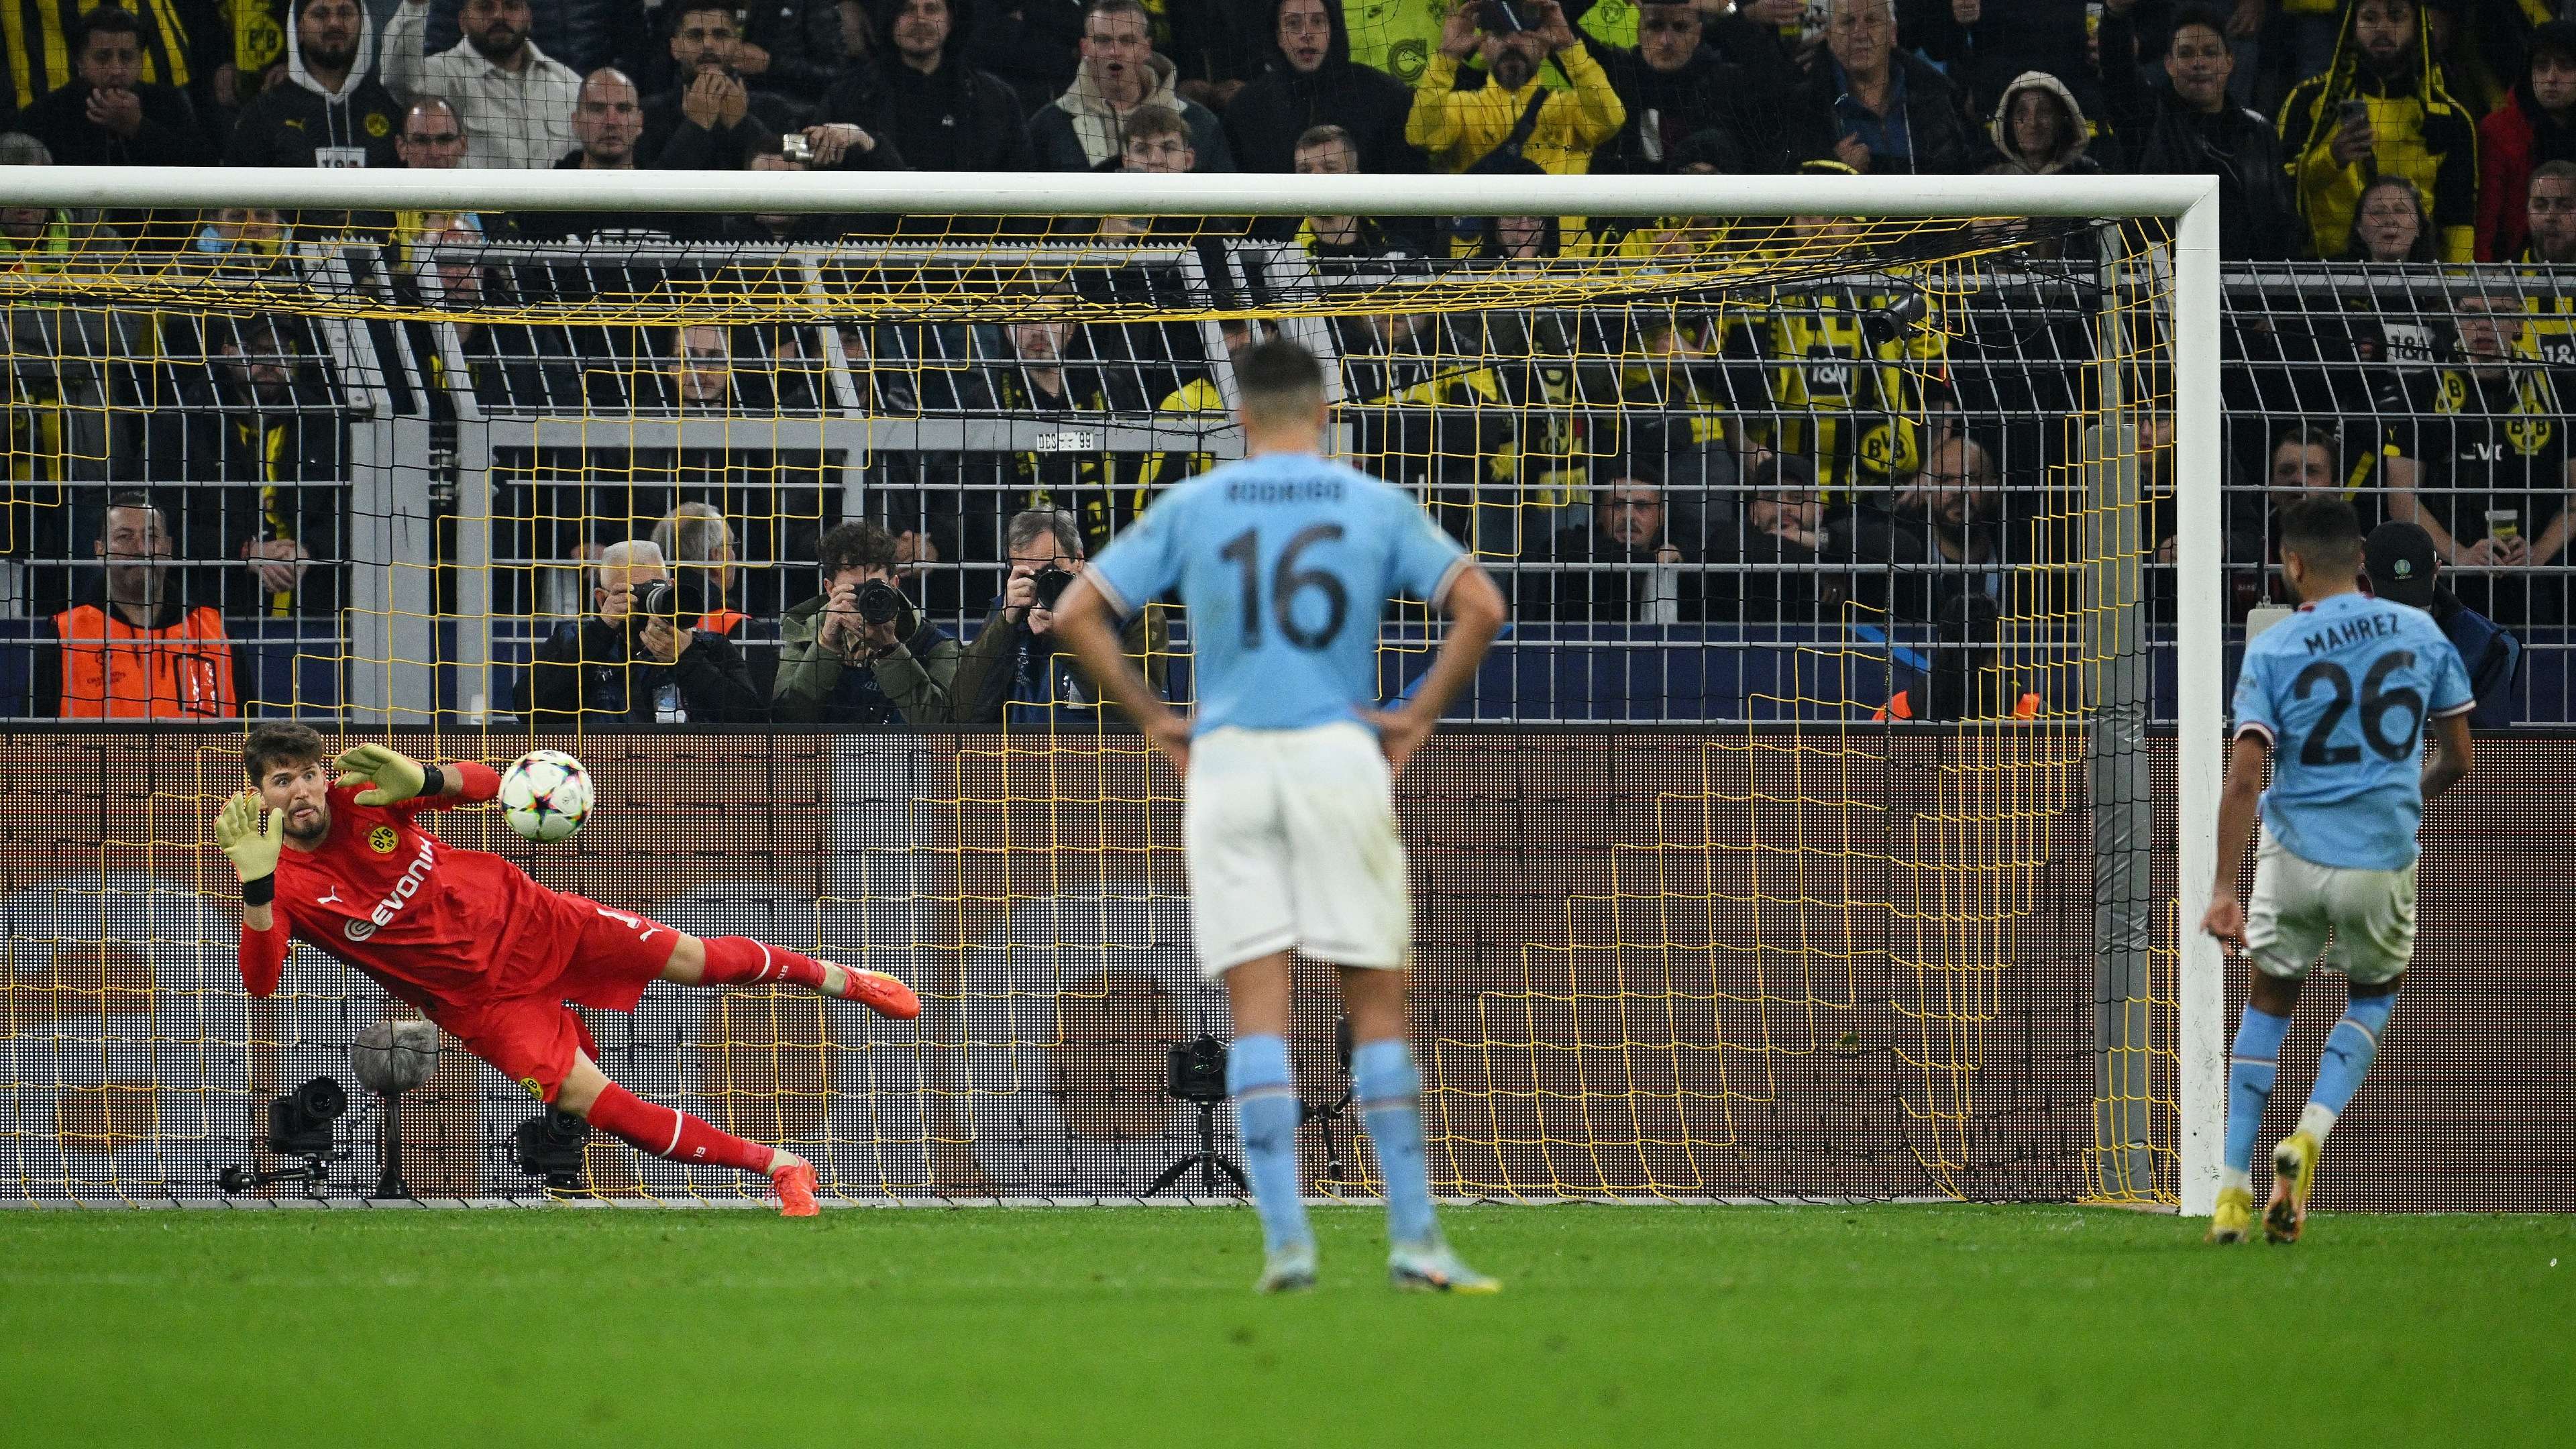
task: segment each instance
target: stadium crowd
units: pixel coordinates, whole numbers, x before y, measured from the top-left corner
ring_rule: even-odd
[[[1467,0],[1017,0],[553,0],[159,0],[138,12],[77,0],[5,0],[0,53],[11,74],[0,164],[1527,173],[2216,173],[2230,260],[2576,262],[2576,27],[2539,0],[2243,0],[2224,10],[2170,0]],[[2028,553],[2049,466],[2073,451],[2040,420],[2081,406],[2080,384],[2033,369],[2006,384],[1913,298],[1843,284],[1831,306],[1904,320],[1877,332],[1823,324],[1818,306],[1670,312],[1613,337],[1564,337],[1529,319],[1363,315],[1335,324],[1349,397],[1394,405],[1357,431],[1358,454],[1422,487],[1439,517],[1489,556],[1516,562],[1523,615],[1572,622],[1797,623],[1861,602],[1919,621],[1970,619]],[[537,647],[519,707],[644,718],[977,721],[1008,698],[1080,695],[1049,650],[1023,553],[1075,567],[1198,458],[1183,451],[910,456],[875,464],[872,518],[838,518],[821,460],[638,451],[517,486],[509,548],[588,568],[582,614]],[[2520,288],[2475,286],[2401,297],[2352,288],[2232,333],[2229,540],[2240,606],[2260,601],[2276,509],[2302,488],[2346,491],[2371,518],[2420,526],[2462,598],[2512,626],[2566,624],[2570,462],[2555,382],[2576,330]],[[110,424],[41,394],[14,421],[64,456],[108,460],[93,502],[65,508],[20,485],[14,551],[108,561],[81,587],[26,577],[17,599],[64,642],[31,713],[121,713],[113,642],[252,619],[325,619],[344,606],[349,443],[321,333],[303,318],[171,320],[127,386],[136,415]],[[1038,322],[955,328],[560,330],[458,323],[471,389],[491,407],[717,415],[830,411],[822,354],[836,352],[881,409],[1020,416],[1209,414],[1221,407],[1190,329]],[[387,286],[469,300],[608,289],[598,278],[452,260],[474,242],[667,238],[738,246],[962,227],[957,218],[546,214],[394,217]],[[1474,265],[1707,244],[1695,218],[1477,217],[1441,223],[1316,215],[1251,229],[1331,264]],[[23,270],[151,247],[254,274],[320,220],[240,207],[192,218],[0,208],[0,265]],[[692,628],[613,629],[654,571],[676,569],[704,595]],[[65,333],[121,324],[67,313],[12,324],[21,356],[119,350]],[[759,609],[718,555],[819,569],[813,598],[775,582]],[[116,598],[117,561],[155,547],[191,565],[137,597]],[[1108,219],[1102,234],[1186,241],[1235,225]],[[911,590],[894,622],[855,612],[871,582]],[[2141,442],[2149,475],[2170,471],[2170,419]],[[666,676],[589,672],[611,648]],[[2031,256],[2080,247],[2073,232],[2031,231]],[[1788,234],[1832,243],[1835,222],[1789,219]],[[760,636],[756,669],[724,644]]]
[[[11,0],[0,28],[10,79],[6,128],[34,138],[57,164],[749,168],[783,157],[789,166],[848,169],[1740,173],[1824,167],[1863,173],[2216,173],[2226,182],[2229,256],[2568,260],[2567,227],[2536,236],[2526,218],[2535,169],[2576,158],[2576,29],[2543,0],[2094,0],[1415,0],[1363,5],[1304,0],[775,0],[745,5],[641,0],[165,0],[134,10],[88,0]],[[2367,217],[2380,187],[2421,213],[2402,247]]]

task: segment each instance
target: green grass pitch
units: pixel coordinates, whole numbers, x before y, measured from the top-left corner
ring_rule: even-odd
[[[1461,1250],[1509,1284],[1497,1299],[1402,1297],[1384,1287],[1377,1212],[1320,1210],[1325,1286],[1287,1301],[1254,1297],[1258,1230],[1248,1210],[845,1210],[808,1223],[741,1211],[19,1212],[0,1215],[0,1444],[1044,1445],[1161,1445],[1862,1444],[2564,1443],[2576,1416],[2576,1217],[2319,1217],[2299,1247],[2207,1249],[2175,1218],[2060,1207],[1646,1208],[1566,1205],[1450,1210]],[[2286,1438],[2269,1430],[2283,1404],[2308,1420]]]

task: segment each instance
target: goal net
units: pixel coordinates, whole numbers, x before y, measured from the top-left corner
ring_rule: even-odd
[[[0,281],[12,324],[6,571],[0,867],[0,1201],[214,1202],[224,1166],[268,1163],[268,1106],[317,1075],[346,1081],[356,1033],[409,1010],[333,958],[299,945],[274,1000],[241,993],[230,877],[207,823],[237,781],[241,720],[284,715],[430,757],[506,762],[536,745],[578,753],[603,790],[587,829],[559,846],[521,843],[487,810],[435,818],[450,843],[500,851],[541,881],[702,934],[741,933],[902,975],[929,1007],[901,1026],[776,988],[652,992],[634,1016],[588,1015],[603,1067],[638,1093],[810,1156],[839,1200],[1133,1199],[1202,1144],[1168,1057],[1228,1025],[1189,953],[1177,783],[1054,650],[1027,598],[1118,535],[1161,492],[1239,453],[1230,350],[1285,334],[1328,361],[1337,452],[1414,492],[1514,599],[1512,628],[1400,790],[1418,905],[1416,1006],[1434,1184],[1491,1198],[2076,1199],[2190,1206],[2214,1184],[2216,961],[2177,931],[2177,880],[2207,879],[2217,753],[2216,559],[2190,460],[2215,456],[2215,267],[2176,230],[2200,184],[1784,179],[1068,178],[971,197],[920,177],[543,178],[218,173],[112,195],[20,168],[5,184],[51,228]],[[452,1044],[402,1117],[411,1189],[428,1198],[543,1198],[513,1154],[528,1097]],[[1374,1182],[1320,976],[1295,1037],[1312,1190],[1366,1195]],[[593,1143],[583,1190],[635,1202],[736,1201],[743,1184]],[[1129,626],[1129,648],[1173,701],[1191,698],[1190,619],[1162,601]],[[1400,699],[1429,662],[1441,625],[1417,600],[1382,621],[1381,693]],[[352,1086],[336,1191],[371,1182],[384,1114]],[[868,580],[900,595],[880,639],[851,622]],[[74,634],[149,614],[170,628],[85,650]]]

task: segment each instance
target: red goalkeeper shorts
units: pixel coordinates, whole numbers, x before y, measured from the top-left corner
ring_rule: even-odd
[[[645,917],[604,907],[577,895],[562,892],[563,930],[573,938],[558,975],[540,991],[433,1005],[430,1017],[476,1055],[546,1103],[554,1101],[579,1052],[597,1058],[597,1047],[571,1004],[630,1013],[667,964],[678,934],[673,928]]]

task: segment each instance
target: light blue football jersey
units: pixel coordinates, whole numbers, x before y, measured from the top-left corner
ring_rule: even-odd
[[[1349,719],[1376,703],[1378,627],[1387,601],[1398,594],[1434,601],[1469,560],[1456,542],[1433,525],[1409,494],[1350,467],[1311,454],[1267,454],[1222,466],[1165,493],[1092,564],[1091,578],[1119,611],[1130,613],[1176,587],[1187,612],[1198,699],[1193,734],[1229,727],[1284,731]]]
[[[2423,739],[2427,719],[2467,713],[2476,702],[2457,652],[2428,613],[2417,608],[2347,592],[2303,608],[2248,645],[2235,696],[2235,733],[2257,732],[2270,743],[2274,772],[2260,805],[2265,828],[2292,854],[2319,865],[2376,870],[2400,870],[2418,857]]]

